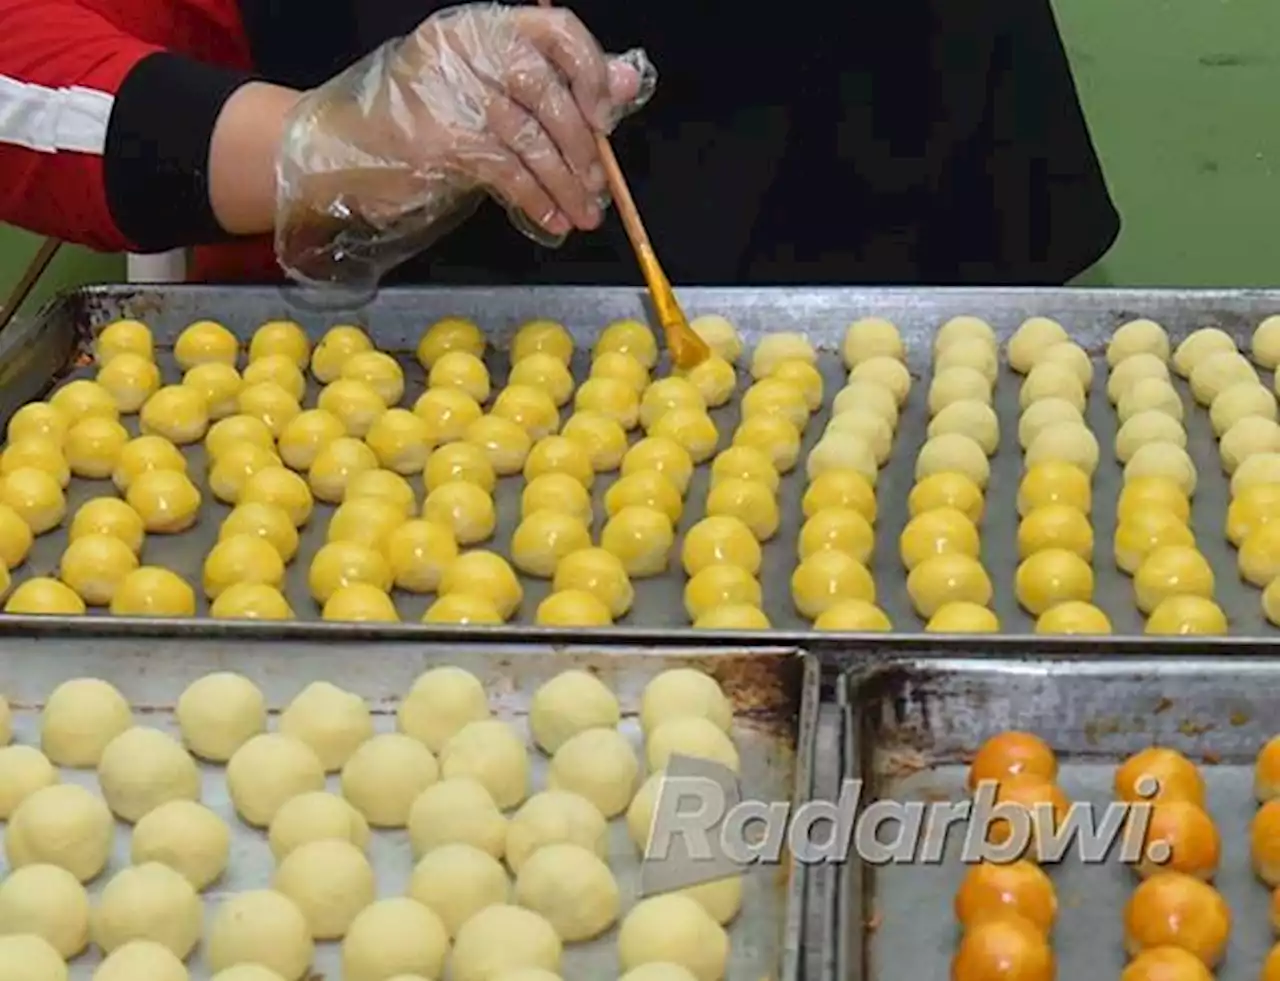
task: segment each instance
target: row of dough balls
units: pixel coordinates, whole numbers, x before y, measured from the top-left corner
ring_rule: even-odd
[[[535,744],[551,757],[549,790],[528,797],[528,758],[522,739],[493,717],[480,681],[460,668],[439,668],[421,675],[397,710],[397,733],[375,735],[369,707],[357,696],[325,683],[310,684],[283,710],[278,732],[268,734],[265,699],[249,679],[227,672],[194,681],[176,704],[181,744],[157,730],[135,726],[130,705],[112,686],[92,678],[67,681],[50,695],[41,718],[41,748],[6,746],[0,753],[0,800],[8,823],[5,844],[13,874],[0,886],[0,931],[41,936],[63,963],[94,943],[110,956],[94,977],[124,980],[146,963],[158,978],[186,978],[182,962],[201,939],[202,909],[198,893],[220,878],[229,860],[231,830],[202,804],[196,758],[226,763],[228,790],[242,821],[265,829],[277,864],[270,888],[236,895],[220,905],[205,939],[205,957],[215,972],[252,964],[290,981],[306,975],[316,941],[341,940],[345,979],[379,981],[405,973],[439,978],[452,940],[451,971],[459,981],[491,981],[518,967],[557,971],[563,944],[593,939],[611,927],[620,915],[618,889],[605,860],[607,820],[624,813],[638,851],[645,847],[666,761],[674,754],[715,760],[738,771],[730,702],[713,679],[689,668],[663,672],[647,685],[639,705],[649,779],[633,794],[641,765],[617,728],[621,715],[617,699],[593,674],[565,671],[538,688],[528,721]],[[741,880],[730,879],[640,902],[624,918],[617,943],[624,971],[655,962],[679,966],[653,979],[713,981],[723,976],[729,945],[723,928],[741,908]],[[417,863],[405,898],[379,900],[366,852],[370,827],[407,827]],[[112,877],[93,910],[82,886],[106,867],[114,815],[134,825],[130,866]],[[59,784],[55,766],[96,767],[104,802],[80,786]],[[325,772],[340,772],[343,798],[323,793]],[[0,701],[3,736],[10,737],[8,708]]]

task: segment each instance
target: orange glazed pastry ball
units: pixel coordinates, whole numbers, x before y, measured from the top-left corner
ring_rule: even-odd
[[[1266,743],[1260,751],[1256,761],[1254,786],[1256,799],[1261,803],[1274,799],[1280,798],[1280,736],[1275,736]]]
[[[1036,776],[1046,781],[1056,780],[1058,768],[1056,758],[1052,750],[1042,739],[1031,733],[1016,731],[1006,731],[990,738],[980,747],[972,762],[969,773],[969,789],[975,789],[982,781],[1000,781],[1012,776],[1029,775]]]
[[[1066,817],[1070,803],[1061,788],[1055,783],[1029,773],[1005,778],[997,785],[996,802],[1011,805],[1022,805],[1027,811],[1031,840],[1027,842],[1027,850],[1021,857],[1034,860],[1039,854],[1041,835],[1053,836]],[[1001,845],[1009,842],[1010,837],[1020,831],[1010,821],[997,818],[989,826],[988,839],[992,844]],[[1046,803],[1051,806],[1052,812],[1052,827],[1044,827],[1043,807]]]
[[[1254,869],[1259,878],[1269,886],[1274,888],[1280,885],[1280,801],[1268,801],[1261,806],[1254,817],[1251,827],[1251,852]]]
[[[1213,974],[1196,956],[1178,947],[1165,946],[1145,949],[1126,966],[1120,977],[1120,981],[1213,981]],[[1263,981],[1268,981],[1273,976],[1264,974]]]
[[[1198,805],[1182,800],[1157,801],[1150,810],[1143,850],[1144,857],[1137,866],[1138,873],[1146,878],[1164,871],[1180,872],[1207,881],[1212,880],[1218,868],[1221,851],[1221,840],[1213,819]],[[1165,853],[1153,855],[1153,847],[1159,844],[1155,851]]]
[[[1176,872],[1161,872],[1142,882],[1133,893],[1124,911],[1125,948],[1133,956],[1148,948],[1167,946],[1179,947],[1194,955],[1210,968],[1215,967],[1223,956],[1231,927],[1231,913],[1226,901],[1215,889],[1196,878]]]
[[[1118,768],[1115,778],[1115,793],[1119,800],[1132,803],[1144,800],[1183,800],[1204,807],[1205,791],[1203,778],[1195,764],[1176,750],[1160,747],[1152,747],[1131,756]]]
[[[1056,970],[1054,956],[1047,940],[1035,925],[1015,915],[985,921],[966,932],[959,945],[952,963],[951,981],[1054,981]]]
[[[1261,981],[1280,981],[1280,945],[1276,945],[1269,953],[1264,961],[1261,973]]]
[[[1053,927],[1059,909],[1055,889],[1048,875],[1036,864],[1025,860],[1006,864],[986,862],[970,866],[955,897],[955,912],[957,920],[967,930],[988,920],[1013,915],[1020,916],[1036,926],[1047,936]]]

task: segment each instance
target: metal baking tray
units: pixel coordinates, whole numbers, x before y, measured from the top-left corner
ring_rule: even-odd
[[[1128,756],[1153,744],[1176,748],[1200,764],[1207,784],[1207,805],[1222,835],[1222,861],[1215,883],[1232,908],[1233,922],[1227,957],[1215,974],[1223,981],[1252,981],[1275,940],[1268,913],[1271,892],[1252,875],[1248,827],[1255,811],[1252,774],[1257,753],[1280,725],[1280,658],[1200,657],[1155,660],[1141,655],[1129,658],[1059,659],[1020,663],[977,657],[970,659],[892,658],[847,674],[841,689],[846,718],[844,753],[846,777],[864,781],[864,800],[932,801],[964,799],[968,760],[985,739],[1008,729],[1036,732],[1052,746],[1059,758],[1061,786],[1071,799],[1101,806],[1111,801],[1115,768]],[[948,835],[942,862],[874,865],[852,862],[844,866],[838,904],[837,978],[866,980],[946,978],[958,936],[952,903],[965,868],[958,856],[964,830]],[[1059,977],[1118,977],[1125,963],[1121,911],[1139,879],[1117,860],[1087,866],[1074,854],[1050,869],[1060,903],[1054,942]]]
[[[1111,450],[1118,422],[1105,394],[1104,346],[1115,326],[1142,315],[1163,323],[1175,342],[1201,326],[1216,325],[1230,332],[1244,348],[1261,318],[1280,311],[1280,291],[1215,291],[1048,289],[693,288],[680,292],[688,314],[720,313],[734,321],[748,347],[769,331],[801,331],[820,349],[827,403],[809,424],[803,450],[811,450],[829,418],[831,400],[846,378],[837,351],[848,323],[860,316],[881,315],[896,322],[903,334],[916,384],[902,413],[892,457],[878,480],[880,513],[874,563],[880,602],[899,633],[918,633],[922,627],[909,602],[896,542],[907,518],[905,502],[927,426],[926,399],[933,331],[954,314],[979,314],[1005,338],[1029,315],[1058,318],[1099,363],[1087,417],[1104,451],[1094,486],[1096,602],[1107,612],[1118,635],[1140,635],[1143,625],[1128,579],[1113,564],[1112,543],[1122,471]],[[477,319],[491,339],[490,365],[496,385],[506,378],[505,343],[521,323],[538,316],[563,322],[581,348],[573,366],[579,378],[586,372],[593,335],[612,319],[647,316],[643,292],[628,288],[548,287],[391,289],[355,310],[317,307],[308,295],[291,289],[105,286],[64,293],[36,318],[0,336],[0,421],[59,381],[90,374],[81,364],[95,330],[120,317],[138,317],[152,326],[167,380],[178,380],[167,351],[183,327],[200,318],[218,319],[245,339],[266,319],[294,318],[316,336],[331,324],[354,321],[365,325],[381,348],[402,358],[408,379],[404,404],[411,404],[423,387],[423,374],[411,354],[424,328],[442,316],[460,314]],[[1236,637],[1270,637],[1277,633],[1261,614],[1258,590],[1240,586],[1233,552],[1223,533],[1228,494],[1206,410],[1196,408],[1180,381],[1188,409],[1189,450],[1201,476],[1192,514],[1197,541],[1218,575],[1218,596]],[[1018,608],[1012,586],[1017,563],[1014,501],[1022,464],[1016,436],[1018,377],[1002,366],[995,399],[1003,440],[993,463],[981,557],[995,584],[994,606],[1006,634],[1028,634],[1034,620]],[[775,629],[759,642],[814,643],[809,624],[795,613],[789,593],[805,481],[803,463],[782,482],[780,530],[764,550],[765,611]],[[668,574],[638,582],[635,609],[612,629],[590,634],[601,639],[693,638],[683,606],[678,534]],[[151,536],[145,561],[170,566],[194,582],[227,508],[211,500],[197,528],[178,537]],[[319,504],[296,557],[285,592],[304,622],[319,615],[305,588],[305,570],[324,533],[331,508]],[[498,529],[489,547],[505,552],[518,519],[520,477],[501,479],[497,493]],[[56,532],[41,538],[17,578],[53,570],[66,538]],[[708,467],[694,475],[680,532],[703,516]],[[526,599],[514,625],[527,632],[537,603],[549,592],[547,582],[525,579]],[[69,493],[70,506],[112,490],[110,483],[75,481]],[[396,595],[404,623],[415,625],[430,598]],[[713,413],[726,446],[739,416],[734,404]],[[698,634],[700,642],[741,643],[744,634]],[[192,448],[192,473],[204,474],[202,449]],[[596,481],[597,501],[612,482],[613,474]],[[505,634],[500,628],[474,628],[492,637]],[[750,383],[746,370],[740,372],[740,390]],[[293,629],[307,631],[321,625],[299,623]]]
[[[635,715],[642,688],[657,672],[686,665],[716,676],[738,710],[733,735],[741,755],[743,795],[770,801],[800,801],[810,797],[818,713],[818,667],[809,656],[779,648],[710,653],[674,649],[664,652],[623,647],[585,651],[512,646],[467,650],[392,641],[376,645],[231,642],[214,638],[157,641],[142,647],[126,639],[103,639],[91,646],[16,635],[8,637],[0,654],[0,688],[14,708],[15,741],[38,745],[38,714],[49,693],[64,680],[91,675],[112,683],[130,700],[141,723],[177,733],[172,710],[187,684],[210,671],[239,671],[262,687],[273,716],[311,680],[325,680],[363,696],[374,710],[377,730],[393,730],[396,704],[419,673],[435,665],[450,664],[470,670],[485,683],[496,715],[524,730],[530,697],[538,685],[569,667],[592,670],[616,692],[624,711],[622,730],[639,746],[639,727]],[[743,913],[729,928],[732,950],[728,981],[802,981],[807,869],[791,860],[780,865],[752,867],[746,874]],[[264,834],[237,821],[219,767],[207,766],[203,792],[204,803],[225,818],[233,830],[232,859],[227,874],[204,893],[210,910],[227,894],[268,886],[274,864]],[[378,878],[380,898],[403,894],[413,865],[406,831],[375,831],[370,853]],[[567,946],[562,970],[566,981],[617,976],[616,928],[594,942]],[[625,911],[636,897],[640,864],[621,818],[611,827],[610,864],[622,889]],[[121,822],[112,861],[89,888],[94,897],[114,872],[128,864],[130,830]],[[313,975],[339,978],[338,944],[318,944]],[[91,950],[72,963],[72,979],[88,979],[100,955]],[[62,779],[97,789],[93,771],[64,770]],[[544,787],[545,758],[533,752],[533,789]],[[207,979],[208,973],[198,951],[191,960],[192,978]],[[337,791],[336,777],[329,777],[329,790]]]

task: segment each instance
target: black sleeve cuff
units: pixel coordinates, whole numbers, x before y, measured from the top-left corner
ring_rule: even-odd
[[[107,202],[119,230],[142,252],[158,252],[228,239],[229,235],[218,224],[209,201],[209,155],[213,130],[225,102],[234,91],[254,77],[248,73],[215,67],[162,51],[142,59],[126,77],[116,93],[105,144],[103,165]]]

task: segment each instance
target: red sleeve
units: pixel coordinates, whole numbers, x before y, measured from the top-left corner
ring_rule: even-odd
[[[130,36],[96,13],[71,0],[0,0],[0,219],[38,233],[103,250],[153,252],[223,238],[208,201],[207,169],[209,142],[223,103],[249,76],[196,62]]]

